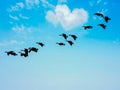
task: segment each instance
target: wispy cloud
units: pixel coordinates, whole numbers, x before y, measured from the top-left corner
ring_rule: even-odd
[[[21,25],[14,25],[16,26],[12,27],[12,30],[18,33],[20,33],[24,31],[25,30],[25,26],[23,24]]]
[[[10,14],[9,17],[14,20],[18,20],[20,19],[16,16],[14,16]]]
[[[107,2],[105,2],[102,0],[91,0],[88,2],[91,7],[95,5],[104,4],[102,5],[107,5]]]
[[[46,16],[46,20],[47,20],[53,24],[55,26],[59,25],[60,24],[65,30],[69,30],[75,28],[79,26],[81,26],[87,22],[88,20],[88,15],[87,11],[82,8],[80,9],[76,8],[72,11],[70,10],[68,6],[64,4],[65,5],[57,5],[54,10],[54,11],[51,10],[47,12]]]
[[[13,24],[15,22],[9,21],[9,24]]]
[[[101,3],[103,1],[101,0],[97,0],[97,4]]]
[[[12,44],[21,45],[25,43],[24,41],[20,41],[14,40],[10,40],[9,43]]]
[[[45,8],[52,8],[56,7],[47,0],[24,0],[24,2],[18,2],[14,5],[13,5],[8,8],[7,9],[8,12],[15,12],[16,11],[17,12],[21,10],[25,10],[23,9],[28,10],[36,9],[37,7],[37,9],[41,7],[39,6],[43,6]],[[61,0],[58,2],[65,2],[68,0]]]
[[[106,5],[109,3],[105,2],[102,4]]]
[[[31,27],[28,27],[23,24],[19,25],[16,25],[12,27],[12,30],[17,33],[20,34],[31,33],[33,31],[31,30],[35,30]]]
[[[6,10],[9,12],[16,11],[18,11],[24,8],[25,6],[23,2],[19,2],[17,3],[13,6],[12,6]]]
[[[102,9],[101,12],[102,13],[104,14],[108,12],[108,9]]]
[[[14,5],[13,5],[7,9],[8,12],[21,11],[19,10],[28,9],[32,9],[36,7],[39,7],[40,1],[41,0],[26,0],[23,2],[19,2]]]
[[[26,7],[27,9],[31,9],[37,6],[38,7],[39,7],[40,1],[41,0],[25,0]]]
[[[41,0],[42,4],[43,7],[48,8],[49,7],[50,8],[54,8],[55,6],[47,1],[48,0]]]
[[[27,19],[28,20],[30,18],[21,14],[19,14],[19,17],[23,19]]]
[[[4,46],[17,45],[22,45],[26,42],[22,41],[14,40],[10,40],[8,41],[0,42],[0,46]]]
[[[67,3],[69,1],[67,0],[58,0],[58,4]]]
[[[93,6],[95,2],[94,1],[90,1],[88,2],[91,7]]]

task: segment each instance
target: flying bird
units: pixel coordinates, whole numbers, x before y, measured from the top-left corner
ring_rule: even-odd
[[[67,35],[63,33],[63,34],[58,35],[64,37],[64,39],[67,39],[69,37]]]
[[[85,30],[88,29],[92,29],[94,27],[92,26],[83,26]]]
[[[20,56],[28,57],[28,53],[25,53],[19,52],[20,54]]]
[[[98,24],[98,26],[100,26],[104,29],[106,29],[106,25],[104,24]]]
[[[32,47],[29,48],[29,54],[32,50],[34,52],[38,52],[38,48]]]
[[[46,45],[41,42],[37,42],[35,43],[41,46],[42,47]]]
[[[20,53],[20,57],[21,56],[27,57],[29,52],[29,49],[25,48],[24,50],[20,50],[24,52],[18,52]]]
[[[8,56],[14,52],[15,51],[5,51],[5,54],[6,52]]]
[[[61,46],[65,46],[65,43],[60,42],[59,44],[57,41],[56,45],[57,44]]]
[[[29,49],[26,48],[23,50],[20,51],[24,51],[25,54],[28,54],[29,53]]]
[[[101,13],[95,13],[94,15],[102,17],[103,17],[105,16]]]
[[[13,51],[5,51],[6,54],[7,52],[8,57],[10,55],[17,56],[17,54]]]
[[[70,45],[72,46],[74,43],[72,41],[68,40],[67,41],[69,44]]]
[[[78,37],[76,35],[70,34],[68,35],[71,36],[75,41]]]
[[[107,24],[109,22],[107,21],[112,19],[107,16],[105,16],[104,19]]]

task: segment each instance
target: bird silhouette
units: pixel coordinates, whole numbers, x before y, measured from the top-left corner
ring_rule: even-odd
[[[57,44],[61,46],[65,46],[65,43],[60,42],[59,44],[57,41],[56,45]]]
[[[106,29],[106,25],[104,24],[98,24],[98,26],[100,26],[104,29]]]
[[[20,56],[28,57],[28,53],[25,53],[19,52],[20,54]]]
[[[29,54],[32,50],[34,52],[38,52],[38,48],[32,47],[29,48]]]
[[[24,51],[25,54],[28,54],[29,53],[29,49],[26,48],[23,50],[20,51]]]
[[[15,51],[5,51],[5,54],[6,52],[8,56],[14,52]]]
[[[104,19],[107,24],[109,22],[107,21],[112,19],[107,16],[105,16]]]
[[[62,34],[58,35],[64,37],[64,39],[67,39],[69,37],[64,33]]]
[[[102,17],[103,17],[105,16],[101,13],[95,13],[94,15]]]
[[[8,57],[10,55],[17,56],[17,54],[13,51],[5,51],[6,54],[7,52]]]
[[[68,35],[71,36],[75,41],[78,37],[76,35],[70,34]]]
[[[25,48],[24,50],[20,50],[24,52],[19,52],[21,56],[27,57],[29,52],[29,49]]]
[[[68,40],[66,40],[69,44],[70,45],[72,46],[74,43],[72,41]]]
[[[41,42],[37,42],[35,43],[41,46],[42,47],[46,45]]]
[[[83,26],[85,30],[88,29],[92,29],[94,27],[92,26]]]

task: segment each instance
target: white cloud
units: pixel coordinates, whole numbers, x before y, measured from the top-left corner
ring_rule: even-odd
[[[101,3],[103,1],[101,0],[97,0],[97,4]]]
[[[91,0],[88,2],[91,7],[97,5],[101,4],[106,5],[109,3],[102,1],[104,0],[95,0],[97,1],[93,0]]]
[[[20,25],[16,25],[13,27],[12,28],[13,31],[19,34],[31,33],[33,29],[32,27],[28,27],[22,24]]]
[[[40,1],[41,0],[25,0],[25,3],[21,2],[19,2],[7,9],[7,11],[11,12],[15,11],[19,11],[23,9],[32,9],[36,7],[36,6],[39,7]]]
[[[15,45],[19,44],[18,45],[24,44],[24,41],[20,41],[14,40],[10,40],[9,43],[12,44],[17,44]]]
[[[102,4],[106,5],[109,3],[105,2]]]
[[[24,8],[25,5],[23,4],[25,3],[19,2],[17,3],[13,6],[12,6],[9,8],[8,9],[9,12],[16,11],[18,11]]]
[[[9,24],[13,24],[13,22],[11,21],[9,21]]]
[[[25,26],[23,24],[21,25],[16,25],[11,29],[14,31],[19,33],[24,31],[25,30]]]
[[[9,15],[10,18],[14,20],[19,20],[19,18],[17,16]]]
[[[28,9],[30,9],[36,6],[39,6],[40,2],[39,0],[25,0],[27,10]]]
[[[102,9],[100,13],[106,14],[104,13],[108,12],[108,9]]]
[[[24,2],[18,2],[14,5],[13,5],[8,8],[7,9],[8,12],[18,11],[26,9],[30,9],[28,10],[39,8],[41,6],[43,6],[45,8],[54,8],[55,6],[49,2],[47,1],[49,0],[24,0]],[[67,0],[62,0],[65,1]]]
[[[5,41],[0,43],[0,46],[4,46],[15,45],[22,45],[26,42],[22,41],[14,40],[8,40],[10,41]]]
[[[75,8],[72,12],[68,7],[68,6],[64,4],[65,5],[58,5],[56,6],[54,11],[51,10],[47,12],[46,17],[46,19],[50,22],[55,26],[57,26],[59,23],[65,30],[69,30],[75,28],[79,26],[81,26],[87,22],[88,20],[88,15],[87,11],[82,8],[81,9]]]
[[[21,14],[19,14],[19,17],[23,19],[27,19],[28,21],[29,17],[25,16],[24,16]]]
[[[67,0],[58,0],[58,4],[65,3],[67,3]]]
[[[93,6],[95,2],[94,1],[90,1],[88,2],[91,7]]]
[[[46,8],[49,7],[50,8],[54,8],[55,6],[51,4],[46,0],[39,0],[42,2],[42,6]]]

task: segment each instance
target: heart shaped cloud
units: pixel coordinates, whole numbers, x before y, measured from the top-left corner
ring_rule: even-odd
[[[47,20],[55,26],[59,25],[60,24],[63,28],[65,30],[70,30],[83,25],[84,24],[88,21],[88,15],[87,11],[82,8],[80,9],[76,8],[71,11],[68,6],[64,4],[65,5],[57,5],[53,11],[51,10],[48,11],[46,15],[46,20]]]

